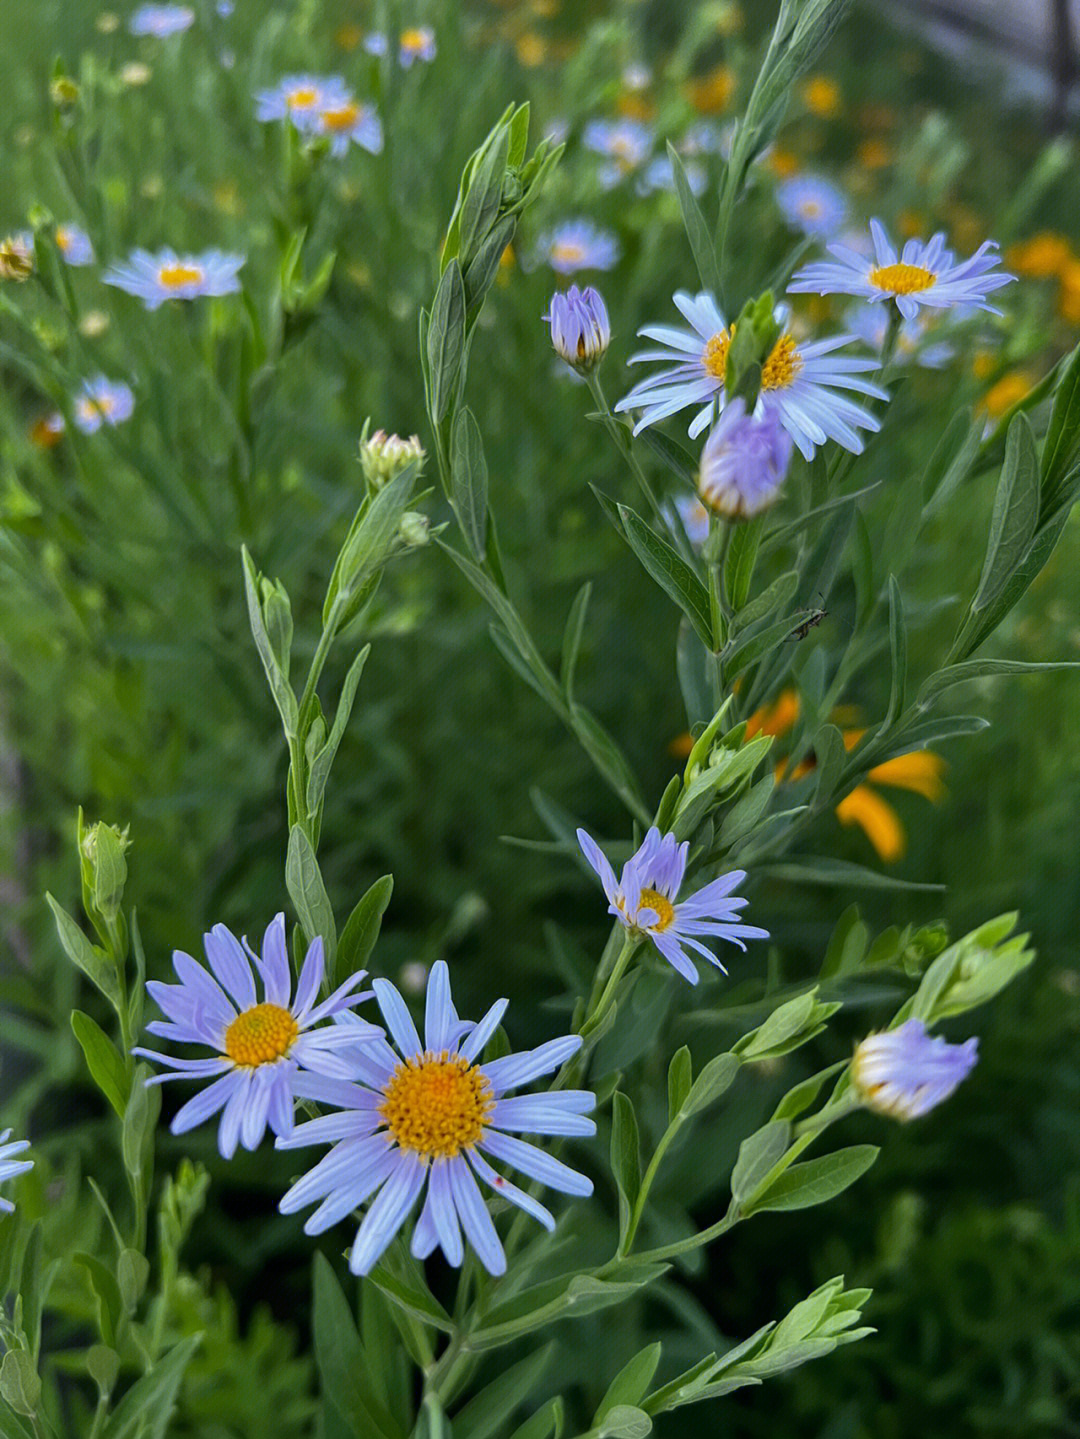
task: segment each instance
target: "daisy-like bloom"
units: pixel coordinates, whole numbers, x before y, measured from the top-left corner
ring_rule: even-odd
[[[255,114],[258,121],[267,122],[288,119],[299,129],[309,131],[317,127],[320,111],[339,109],[348,104],[351,98],[349,90],[341,76],[320,76],[306,73],[286,75],[274,88],[258,91],[255,95]]]
[[[559,356],[571,367],[584,373],[597,367],[608,349],[611,337],[609,319],[603,299],[591,285],[583,290],[572,284],[566,293],[556,292],[552,297],[548,314],[542,318],[550,324],[552,344]]]
[[[436,53],[435,35],[433,29],[427,26],[407,28],[400,34],[398,56],[401,67],[407,69],[416,61],[429,62],[435,59]]]
[[[736,870],[717,878],[679,903],[675,902],[685,874],[689,842],[678,843],[673,833],[662,836],[656,827],[651,827],[638,851],[627,861],[618,881],[608,859],[583,828],[576,831],[584,855],[599,877],[609,902],[609,912],[627,929],[648,938],[666,961],[691,984],[699,983],[699,971],[685,948],[693,949],[725,974],[724,966],[701,941],[701,937],[718,937],[745,949],[744,940],[769,938],[767,930],[739,922],[739,913],[749,901],[731,893],[746,877],[746,871]]]
[[[92,264],[94,260],[94,251],[88,235],[80,228],[72,224],[60,224],[55,231],[55,242],[67,264],[76,267]]]
[[[748,415],[743,398],[738,396],[723,409],[704,446],[699,468],[698,491],[703,504],[716,513],[728,519],[749,519],[766,508],[778,497],[791,461],[793,442],[776,411],[761,403]]]
[[[321,1200],[303,1227],[308,1234],[320,1234],[375,1195],[360,1225],[350,1255],[350,1270],[359,1275],[368,1274],[404,1223],[426,1186],[427,1194],[410,1242],[413,1256],[425,1260],[438,1246],[452,1266],[461,1265],[466,1240],[492,1275],[506,1271],[504,1252],[476,1179],[553,1230],[555,1222],[548,1210],[494,1170],[487,1155],[561,1192],[584,1197],[592,1194],[592,1181],[514,1134],[592,1136],[596,1125],[586,1116],[596,1105],[593,1093],[571,1090],[506,1098],[506,1094],[556,1069],[580,1048],[581,1037],[571,1035],[483,1064],[479,1059],[505,1012],[507,1000],[499,1000],[478,1023],[460,1022],[452,1001],[448,967],[442,959],[433,965],[428,979],[423,1043],[397,987],[382,978],[374,981],[375,997],[398,1052],[384,1038],[355,1051],[353,1084],[340,1086],[339,1111],[298,1125],[280,1149],[331,1141],[333,1149],[288,1191],[278,1207],[286,1214]],[[356,1025],[346,1017],[339,1027],[348,1034]]]
[[[87,434],[93,434],[104,424],[114,426],[127,420],[133,412],[134,398],[131,388],[123,382],[114,383],[101,374],[84,382],[74,402],[74,417],[77,428]]]
[[[609,270],[617,263],[620,253],[619,243],[615,235],[585,219],[569,220],[540,237],[537,246],[537,256],[559,274],[569,274],[588,269]]]
[[[777,203],[788,225],[803,232],[808,238],[823,239],[833,237],[844,224],[848,213],[848,202],[842,191],[826,179],[815,175],[805,174],[782,181],[775,190]]]
[[[8,1143],[12,1131],[10,1128],[0,1133],[0,1183],[33,1169],[33,1160],[17,1161],[15,1156],[24,1152],[29,1146],[29,1140],[22,1140]],[[0,1212],[13,1212],[15,1205],[10,1201],[0,1196]]]
[[[950,362],[955,354],[955,347],[947,342],[923,343],[929,329],[926,315],[919,315],[913,320],[905,320],[901,325],[893,358],[896,363],[912,362],[925,368],[941,368]],[[884,346],[889,328],[888,315],[883,307],[857,306],[846,315],[847,327],[880,356]]]
[[[974,1037],[959,1045],[948,1043],[943,1037],[930,1035],[921,1020],[912,1017],[894,1029],[868,1036],[857,1046],[851,1069],[853,1087],[862,1103],[876,1112],[902,1120],[909,1120],[923,1115],[946,1099],[969,1074],[977,1061],[978,1039]]]
[[[177,5],[144,5],[135,11],[129,22],[129,30],[132,35],[139,36],[149,35],[158,38],[164,38],[187,30],[194,23],[195,13],[190,7]]]
[[[179,1109],[170,1126],[174,1134],[184,1133],[223,1111],[217,1139],[221,1155],[230,1160],[240,1142],[248,1151],[258,1147],[268,1123],[278,1137],[292,1132],[295,1097],[322,1099],[350,1072],[338,1051],[379,1034],[378,1027],[358,1021],[347,1031],[336,1025],[314,1026],[372,995],[353,993],[367,972],[358,971],[321,1003],[315,1003],[324,977],[323,945],[318,937],[310,944],[293,997],[283,914],[279,913],[266,929],[260,958],[220,923],[203,937],[210,972],[187,953],[175,951],[172,958],[179,985],[149,981],[146,989],[168,1019],[147,1024],[148,1033],[185,1043],[208,1046],[217,1052],[214,1058],[182,1058],[138,1047],[131,1053],[169,1066],[169,1072],[150,1077],[148,1085],[174,1079],[209,1079],[213,1081]],[[256,974],[262,983],[263,997],[258,996]]]
[[[135,249],[125,261],[111,266],[102,276],[103,281],[142,299],[147,309],[155,310],[167,300],[219,296],[240,291],[238,272],[245,262],[246,256],[211,250],[199,255],[178,255],[169,247],[154,254],[142,249]]]
[[[651,160],[645,167],[634,186],[640,195],[648,195],[660,190],[671,192],[675,192],[674,168],[669,155],[660,155]],[[691,192],[697,196],[704,191],[707,181],[706,173],[701,165],[690,159],[683,167]]]
[[[313,133],[330,138],[331,153],[338,157],[346,153],[351,142],[373,154],[381,153],[383,146],[383,130],[381,121],[373,106],[362,104],[350,97],[343,104],[335,104],[318,112],[313,127]]]
[[[958,305],[972,306],[996,314],[1002,313],[986,301],[987,295],[1017,278],[1005,272],[990,273],[1000,262],[996,242],[986,240],[970,258],[956,265],[954,253],[945,247],[945,233],[939,232],[926,243],[910,238],[898,256],[879,220],[869,222],[874,251],[870,259],[839,243],[827,247],[840,263],[818,262],[801,269],[788,285],[789,292],[838,293],[855,295],[873,302],[893,299],[905,319],[914,319],[921,304],[933,308],[951,308]]]
[[[673,501],[675,511],[691,544],[697,547],[703,545],[708,536],[710,523],[708,510],[699,498],[679,494]]]
[[[878,431],[880,423],[871,413],[836,391],[849,390],[887,400],[887,392],[857,375],[877,367],[874,360],[832,354],[853,339],[846,334],[800,345],[786,329],[775,343],[762,368],[760,405],[774,409],[798,448],[809,460],[818,445],[832,438],[854,453],[860,453],[864,445],[858,430]],[[668,365],[637,384],[615,406],[616,411],[641,410],[633,430],[634,434],[691,406],[699,410],[687,430],[692,438],[704,431],[723,404],[727,356],[733,333],[709,291],[694,295],[677,291],[673,302],[692,328],[646,326],[637,332],[663,347],[637,352],[629,362],[666,361]],[[782,320],[786,313],[780,308],[776,317]]]
[[[585,147],[608,158],[611,163],[602,168],[598,177],[602,188],[611,189],[645,162],[653,148],[654,134],[650,126],[633,119],[612,121],[596,119],[589,122],[583,130],[582,141]]]
[[[22,282],[30,278],[34,268],[34,249],[33,236],[28,232],[19,232],[0,241],[0,279]]]

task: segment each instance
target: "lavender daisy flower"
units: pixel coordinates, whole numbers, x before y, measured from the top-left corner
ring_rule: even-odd
[[[553,1230],[555,1222],[548,1210],[497,1172],[486,1156],[513,1167],[558,1191],[579,1196],[592,1194],[592,1181],[513,1134],[589,1136],[595,1133],[594,1121],[585,1117],[596,1102],[592,1092],[571,1090],[506,1098],[507,1093],[553,1071],[580,1048],[581,1037],[572,1035],[482,1064],[478,1060],[505,1012],[507,1000],[498,1001],[479,1023],[460,1022],[452,1001],[447,964],[439,960],[428,976],[423,1044],[398,988],[384,979],[374,981],[375,996],[398,1052],[383,1038],[355,1052],[354,1085],[342,1086],[338,1112],[298,1125],[280,1149],[331,1141],[334,1148],[288,1191],[278,1207],[286,1214],[321,1200],[303,1227],[308,1234],[320,1234],[375,1195],[360,1225],[350,1255],[350,1270],[362,1276],[370,1271],[400,1229],[426,1186],[426,1197],[411,1237],[411,1253],[423,1260],[439,1247],[451,1265],[461,1266],[466,1240],[491,1274],[502,1274],[507,1266],[504,1251],[476,1180]],[[357,1022],[343,1015],[340,1029],[349,1034]]]
[[[284,915],[279,913],[266,929],[260,958],[220,923],[203,937],[211,973],[188,954],[177,950],[172,957],[179,985],[149,981],[146,988],[168,1019],[147,1024],[148,1033],[217,1050],[215,1058],[181,1058],[139,1047],[131,1053],[169,1066],[171,1071],[151,1077],[148,1085],[178,1078],[213,1080],[177,1112],[170,1127],[174,1134],[184,1133],[223,1111],[218,1134],[218,1148],[225,1159],[232,1158],[239,1143],[251,1151],[260,1143],[268,1123],[279,1137],[292,1131],[294,1098],[325,1098],[352,1071],[338,1054],[342,1047],[378,1035],[378,1027],[359,1021],[347,1031],[332,1025],[316,1030],[315,1025],[372,995],[352,993],[367,974],[358,971],[321,1003],[315,1003],[324,975],[323,942],[317,937],[308,949],[294,995],[287,952]],[[259,999],[254,975],[262,982],[263,998]]]
[[[746,871],[736,870],[717,878],[680,903],[675,903],[685,872],[689,842],[678,843],[673,833],[662,836],[656,827],[651,827],[638,851],[626,862],[618,882],[606,856],[582,828],[576,834],[587,861],[598,874],[609,902],[609,912],[627,929],[647,937],[679,974],[693,985],[699,981],[699,971],[683,946],[696,951],[725,974],[724,966],[700,940],[699,936],[716,936],[745,949],[744,939],[769,938],[767,930],[740,923],[737,917],[748,901],[731,893],[746,878]]]
[[[851,1070],[852,1085],[863,1104],[879,1113],[903,1120],[909,1120],[923,1115],[947,1098],[968,1075],[977,1061],[978,1039],[974,1037],[959,1045],[948,1043],[943,1037],[930,1035],[921,1019],[911,1018],[893,1030],[868,1036],[857,1047]]]
[[[363,41],[363,48],[368,54],[380,58],[388,54],[388,39],[385,33],[380,31],[372,31],[365,35]]]
[[[748,416],[743,398],[738,396],[725,407],[707,439],[700,462],[698,488],[702,503],[716,513],[730,519],[750,518],[769,506],[777,497],[785,479],[793,451],[793,442],[775,409],[761,403]]]
[[[187,6],[171,5],[143,5],[134,12],[129,22],[129,30],[132,35],[139,36],[149,35],[158,38],[164,38],[185,31],[194,23],[195,11]]]
[[[398,55],[400,67],[409,69],[415,61],[430,62],[436,57],[436,46],[434,32],[429,26],[406,28],[399,37],[399,50]]]
[[[62,224],[56,227],[54,236],[56,244],[63,258],[68,265],[75,267],[85,266],[94,263],[94,253],[91,241],[85,231],[72,224]]]
[[[246,256],[211,250],[199,255],[178,255],[169,247],[154,254],[142,249],[135,249],[126,260],[110,267],[102,276],[103,281],[142,299],[147,309],[155,310],[168,299],[191,299],[237,292],[241,288],[237,273],[245,262]]]
[[[836,391],[849,390],[887,400],[887,391],[857,375],[877,367],[873,359],[833,355],[833,351],[851,342],[852,336],[842,335],[801,345],[787,330],[779,337],[762,367],[760,404],[773,409],[803,455],[812,459],[817,446],[832,438],[856,454],[864,448],[858,429],[877,431],[880,422],[867,410]],[[630,362],[675,361],[634,386],[614,407],[616,411],[640,410],[633,434],[692,406],[698,410],[687,431],[692,438],[703,431],[723,407],[727,356],[733,332],[709,291],[695,296],[679,291],[672,300],[692,328],[646,326],[637,333],[664,347],[644,350],[630,357]],[[777,320],[786,320],[785,307],[777,307]]]
[[[255,114],[258,121],[267,122],[288,119],[299,129],[310,131],[317,126],[319,113],[324,110],[341,108],[350,102],[350,93],[341,76],[321,76],[306,73],[286,75],[274,88],[258,91],[255,95]]]
[[[602,188],[611,189],[631,172],[641,166],[650,154],[654,141],[653,129],[638,121],[628,119],[615,121],[595,120],[586,123],[581,140],[585,147],[608,158],[612,162],[601,169],[598,178]]]
[[[619,241],[611,231],[597,227],[589,220],[579,219],[565,222],[540,238],[537,245],[537,257],[558,273],[569,274],[588,269],[609,270],[617,263],[620,253]]]
[[[635,186],[637,193],[646,196],[661,190],[671,192],[675,192],[674,168],[669,155],[660,155],[651,160],[645,167]],[[701,165],[690,159],[684,166],[684,172],[691,191],[695,195],[703,194],[707,181],[706,173]]]
[[[12,1130],[9,1128],[0,1133],[0,1183],[33,1169],[33,1160],[16,1161],[14,1157],[29,1148],[29,1139],[8,1143]],[[0,1196],[0,1212],[13,1212],[15,1205],[10,1201]]]
[[[336,156],[345,155],[351,142],[373,154],[379,154],[383,148],[383,130],[380,118],[372,106],[359,103],[350,97],[345,103],[329,107],[318,112],[313,128],[315,134],[329,137],[331,153]]]
[[[126,383],[109,381],[105,376],[100,375],[84,382],[80,393],[76,396],[74,404],[74,417],[77,428],[86,434],[93,434],[105,424],[114,426],[127,420],[133,412],[134,398],[131,388]]]
[[[898,364],[912,361],[922,367],[940,369],[950,362],[955,354],[954,346],[944,341],[928,344],[922,343],[929,330],[926,316],[921,314],[913,320],[906,320],[901,324],[893,358]],[[879,355],[883,350],[889,327],[888,315],[883,307],[858,305],[846,315],[846,322],[849,329]]]
[[[945,235],[939,231],[928,243],[908,239],[899,257],[879,220],[869,222],[875,255],[868,258],[840,243],[827,248],[841,263],[822,262],[809,265],[798,272],[788,286],[789,292],[839,293],[855,295],[873,302],[892,299],[905,319],[914,319],[921,305],[934,308],[950,308],[957,305],[971,305],[998,315],[1000,311],[986,302],[986,295],[1017,278],[1005,272],[990,273],[1000,262],[996,242],[986,240],[970,258],[956,265],[953,252],[945,248]]]
[[[786,180],[778,185],[775,192],[778,205],[788,225],[803,232],[806,236],[817,239],[829,238],[836,234],[846,220],[848,203],[842,191],[825,179],[812,175],[799,175]]]
[[[583,291],[573,284],[566,293],[556,292],[552,298],[548,314],[542,318],[550,324],[552,344],[559,356],[574,369],[584,372],[596,368],[606,352],[611,338],[609,318],[602,297],[593,287],[586,287]]]

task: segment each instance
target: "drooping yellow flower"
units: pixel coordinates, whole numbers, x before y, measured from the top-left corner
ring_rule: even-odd
[[[841,106],[841,93],[837,82],[829,76],[819,74],[809,77],[804,83],[801,90],[802,98],[807,108],[814,114],[822,118],[832,118],[839,113]]]

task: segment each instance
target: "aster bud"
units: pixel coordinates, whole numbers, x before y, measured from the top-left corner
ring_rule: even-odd
[[[573,284],[567,292],[556,292],[552,298],[548,314],[542,318],[550,324],[553,347],[563,360],[580,373],[588,373],[598,367],[610,344],[611,335],[609,319],[603,299],[592,286],[581,289]]]
[[[399,535],[404,544],[410,548],[416,548],[426,546],[429,542],[430,521],[424,514],[414,511],[406,511],[402,517],[399,526]]]
[[[959,1045],[948,1043],[943,1037],[930,1035],[921,1020],[912,1017],[894,1029],[868,1036],[857,1046],[851,1069],[852,1087],[863,1105],[880,1113],[904,1121],[923,1115],[947,1098],[967,1076],[977,1061],[978,1040],[974,1037]]]
[[[767,407],[748,414],[743,397],[736,397],[725,406],[705,445],[699,466],[698,491],[707,508],[727,519],[746,519],[758,514],[776,499],[786,476],[793,449],[793,442],[774,411]]]
[[[379,490],[410,464],[418,461],[418,474],[427,455],[417,435],[404,439],[394,434],[388,435],[381,429],[368,436],[366,424],[360,442],[359,456],[365,479],[372,490]]]
[[[119,913],[127,877],[127,863],[124,854],[130,843],[128,826],[121,830],[104,822],[97,822],[84,830],[80,817],[78,840],[81,859],[84,890],[88,912],[96,912],[108,923],[114,921]]]
[[[30,278],[34,268],[34,254],[32,238],[24,233],[9,236],[0,242],[0,279],[22,282]]]

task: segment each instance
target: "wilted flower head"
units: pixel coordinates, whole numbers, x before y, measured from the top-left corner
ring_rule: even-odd
[[[412,435],[407,440],[395,434],[388,434],[380,428],[368,437],[366,427],[360,441],[360,461],[365,478],[371,489],[380,489],[415,460],[422,467],[426,454],[418,436]]]
[[[552,344],[559,356],[575,369],[584,373],[597,367],[608,349],[611,337],[610,324],[604,301],[596,289],[590,286],[582,290],[574,284],[565,292],[557,292],[553,295],[547,316],[542,317],[550,324]]]
[[[99,375],[84,382],[74,401],[74,417],[77,428],[87,434],[93,434],[104,425],[114,426],[130,418],[134,407],[134,397],[131,388],[123,382],[111,382],[105,376]]]
[[[627,861],[618,881],[606,856],[584,829],[577,829],[577,839],[588,862],[598,875],[609,902],[609,912],[627,929],[647,937],[679,974],[693,985],[699,981],[699,972],[683,945],[697,952],[726,974],[722,964],[700,939],[707,936],[722,938],[745,950],[744,938],[769,938],[767,930],[740,923],[737,915],[749,901],[731,894],[747,875],[740,869],[719,877],[679,903],[675,902],[685,875],[689,842],[679,843],[673,834],[660,835],[658,828],[651,827],[638,851]]]
[[[238,1144],[251,1151],[258,1146],[268,1124],[277,1136],[292,1131],[295,1097],[326,1099],[345,1074],[338,1052],[349,1041],[355,1047],[381,1031],[360,1021],[347,1032],[336,1026],[314,1026],[371,995],[354,993],[367,972],[354,973],[322,1002],[317,1002],[324,975],[323,944],[318,937],[310,944],[294,993],[282,913],[267,927],[260,956],[220,923],[203,937],[209,971],[186,952],[174,951],[173,962],[179,985],[149,981],[146,988],[168,1019],[146,1025],[151,1034],[216,1050],[215,1057],[190,1059],[137,1047],[131,1053],[168,1066],[167,1072],[149,1078],[148,1085],[174,1079],[209,1079],[213,1081],[179,1109],[170,1126],[174,1135],[188,1131],[222,1111],[217,1144],[224,1159],[232,1158]],[[256,974],[262,983],[263,999],[258,998]]]
[[[786,476],[793,450],[793,441],[784,428],[776,411],[760,404],[753,413],[747,414],[743,398],[739,396],[726,405],[705,444],[699,467],[698,489],[703,505],[728,519],[746,519],[758,514],[776,499]]]
[[[333,1149],[287,1192],[279,1207],[286,1214],[319,1202],[303,1228],[310,1234],[322,1233],[375,1195],[360,1225],[349,1257],[352,1273],[368,1274],[404,1223],[426,1188],[426,1198],[412,1233],[411,1253],[422,1261],[439,1247],[451,1265],[461,1266],[466,1240],[490,1274],[506,1270],[506,1256],[476,1180],[553,1230],[556,1221],[546,1208],[491,1167],[487,1155],[556,1190],[584,1197],[592,1193],[591,1180],[515,1135],[521,1133],[586,1137],[595,1133],[595,1123],[586,1117],[596,1104],[593,1093],[573,1089],[507,1098],[509,1093],[555,1070],[581,1047],[581,1036],[570,1035],[483,1063],[480,1059],[508,1004],[500,999],[477,1024],[460,1020],[452,1000],[447,964],[439,959],[428,977],[423,1043],[398,989],[384,978],[374,981],[375,996],[396,1050],[383,1038],[355,1050],[352,1095],[342,1095],[339,1111],[301,1124],[278,1147],[291,1148],[322,1142],[333,1143]],[[339,1030],[348,1037],[359,1021],[343,1018]]]
[[[33,1169],[33,1160],[17,1161],[14,1157],[29,1148],[29,1140],[23,1140],[7,1143],[12,1132],[10,1128],[0,1133],[0,1183]],[[0,1212],[12,1212],[15,1206],[11,1201],[0,1197]]]
[[[956,264],[953,252],[945,248],[945,234],[939,231],[926,243],[910,238],[898,256],[879,220],[869,222],[874,251],[870,258],[843,244],[833,244],[827,248],[841,263],[814,263],[797,272],[787,289],[791,292],[838,293],[855,295],[873,302],[893,299],[905,319],[914,319],[921,304],[935,309],[970,305],[996,314],[1001,312],[986,302],[987,294],[1013,281],[1017,277],[1000,271],[990,274],[1000,262],[995,241],[985,241],[971,258]]]
[[[977,1061],[978,1039],[974,1037],[959,1045],[948,1043],[943,1037],[930,1035],[921,1019],[911,1018],[895,1029],[868,1036],[857,1047],[851,1070],[852,1085],[863,1104],[879,1113],[903,1120],[913,1119],[926,1113],[947,1098],[967,1076]]]
[[[0,279],[22,282],[28,279],[33,272],[34,264],[34,248],[32,235],[22,232],[7,237],[0,244]]]

